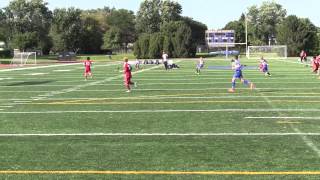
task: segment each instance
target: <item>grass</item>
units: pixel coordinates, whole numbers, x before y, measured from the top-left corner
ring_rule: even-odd
[[[318,175],[308,175],[308,172],[316,173],[320,171],[320,138],[319,134],[307,135],[303,133],[318,133],[320,128],[319,103],[319,79],[311,73],[309,68],[297,63],[296,58],[287,60],[269,60],[272,77],[266,77],[257,70],[244,70],[244,76],[256,84],[258,89],[252,91],[238,82],[236,92],[231,94],[226,91],[231,85],[230,80],[233,73],[229,70],[209,70],[209,66],[229,66],[229,61],[218,59],[207,59],[205,68],[200,75],[194,74],[195,62],[191,60],[179,60],[180,69],[165,71],[162,66],[145,65],[142,71],[135,71],[133,77],[139,86],[129,94],[125,92],[121,74],[117,68],[122,65],[114,63],[115,58],[110,62],[95,62],[93,66],[94,78],[85,82],[82,76],[83,68],[81,64],[4,72],[0,68],[0,134],[5,135],[0,137],[0,179],[160,179],[318,179]],[[191,172],[215,172],[215,175],[205,175],[161,174],[160,171],[170,172],[174,171]],[[83,171],[82,174],[32,174],[31,171]],[[122,171],[137,171],[143,174],[91,174],[87,171]],[[56,136],[15,136],[19,134],[71,134]],[[243,64],[257,67],[257,61],[242,59]],[[247,175],[242,174],[247,172],[257,173],[266,172],[270,175]],[[83,135],[83,133],[107,133],[104,135]],[[21,174],[11,174],[18,171],[28,171]],[[160,174],[148,175],[146,172],[155,172]],[[227,175],[234,171],[237,175]],[[176,133],[185,135],[167,135]],[[291,135],[284,135],[284,133],[294,133]],[[294,176],[294,172],[301,173]]]

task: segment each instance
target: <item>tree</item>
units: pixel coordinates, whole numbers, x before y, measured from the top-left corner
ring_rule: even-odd
[[[150,39],[149,46],[148,50],[149,48],[149,57],[152,58],[161,58],[161,56],[163,48],[163,37],[161,33],[153,33],[152,35],[151,33]]]
[[[0,41],[4,41],[7,42],[8,30],[6,21],[6,17],[2,9],[0,9]]]
[[[50,48],[50,41],[48,35],[50,28],[52,17],[52,12],[47,8],[47,3],[42,0],[30,0],[32,1],[24,0],[14,0],[10,2],[9,6],[5,8],[5,12],[7,17],[10,29],[10,37],[15,40],[14,46],[19,48],[24,47],[21,50],[40,48],[45,52],[48,52],[48,48]],[[31,41],[29,42],[21,42],[22,38],[26,41]],[[32,34],[32,39],[26,36]],[[23,44],[16,44],[21,43]]]
[[[152,33],[159,32],[160,28],[160,24],[161,20],[160,13],[161,0],[144,0],[141,4],[138,12],[137,13],[136,22],[136,26],[135,26],[138,33]]]
[[[116,46],[120,45],[120,47],[124,48],[127,53],[127,47],[129,43],[133,43],[135,39],[135,16],[133,12],[128,10],[122,9],[118,9],[120,10],[112,10],[108,17],[106,19],[108,25],[112,28],[117,30],[119,34],[119,44]],[[103,43],[108,44],[112,43],[112,41],[108,42],[106,41]],[[109,39],[104,39],[107,40]]]
[[[103,40],[104,42],[102,48],[104,49],[108,49],[119,50],[121,47],[121,34],[120,29],[116,28],[117,27],[113,27],[107,31],[104,35]]]
[[[110,27],[107,23],[107,18],[114,9],[115,8],[111,9],[109,7],[105,7],[101,9],[99,8],[97,9],[83,10],[81,15],[82,19],[91,18],[98,22],[99,27],[102,32],[105,33]]]
[[[190,57],[194,57],[196,54],[198,44],[199,45],[204,45],[205,43],[205,31],[207,30],[207,26],[204,24],[200,22],[196,21],[191,18],[187,17],[182,17],[182,20],[186,25],[190,27],[191,31],[191,43],[189,49],[189,55]]]
[[[192,45],[191,28],[183,22],[177,22],[177,29],[173,36],[173,41],[174,53],[175,57],[189,57],[191,54]]]
[[[235,32],[235,42],[239,43],[244,42],[246,41],[245,36],[245,22],[243,18],[246,18],[242,16],[244,16],[243,14],[239,20],[229,22],[223,29],[228,30],[234,30]]]
[[[52,37],[53,41],[53,49],[55,52],[62,51],[71,50],[76,53],[80,50],[83,34],[83,25],[80,17],[81,13],[81,9],[70,8],[68,9],[55,9],[53,15],[53,21],[51,30],[50,35]]]
[[[83,27],[82,25],[83,31],[83,32],[81,44],[80,48],[82,53],[93,53],[95,54],[100,53],[101,49],[101,47],[103,43],[102,38],[103,40],[103,34],[98,21],[92,17],[88,16],[84,17],[82,15],[82,19]]]
[[[141,34],[138,40],[139,45],[138,45],[140,49],[140,56],[137,58],[151,58],[153,57],[149,57],[149,48],[150,38],[150,34],[144,33],[145,34]]]
[[[319,41],[318,42],[317,35],[317,28],[311,23],[309,19],[299,18],[298,17],[294,15],[290,15],[281,23],[277,29],[277,41],[281,44],[286,44],[288,47],[288,55],[291,56],[297,56],[302,49],[306,50],[310,53],[316,53]]]
[[[14,35],[11,44],[12,46],[17,48],[21,50],[25,50],[31,47],[34,47],[38,44],[36,36],[38,35],[34,32],[26,32],[24,33],[18,33]]]
[[[161,2],[160,14],[161,22],[162,23],[173,21],[177,21],[181,19],[182,7],[178,2],[167,0],[165,0]]]
[[[264,1],[260,7],[254,6],[249,7],[248,10],[249,28],[250,26],[249,31],[252,35],[255,40],[259,40],[265,44],[268,44],[269,40],[269,38],[275,38],[277,34],[276,27],[282,22],[286,15],[286,10],[282,8],[282,6],[273,1]]]

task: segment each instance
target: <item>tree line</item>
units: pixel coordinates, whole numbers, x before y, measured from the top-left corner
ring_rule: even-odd
[[[54,9],[53,11],[49,10],[48,3],[43,0],[12,0],[8,6],[0,10],[0,41],[4,41],[10,49],[19,49],[23,51],[30,50],[41,50],[45,55],[50,52],[71,51],[78,53],[89,53],[96,54],[111,50],[116,51],[122,50],[125,51],[135,43],[135,52],[137,57],[146,58],[154,58],[159,57],[160,52],[164,47],[171,54],[177,57],[181,56],[186,57],[194,56],[197,43],[204,43],[204,33],[207,28],[205,25],[190,18],[181,16],[182,9],[181,5],[173,1],[151,0],[144,0],[136,16],[133,11],[122,9],[117,9],[105,7],[101,9],[83,10],[71,7],[67,9],[63,8]]]
[[[193,57],[196,53],[197,46],[205,44],[205,35],[206,25],[191,18],[182,16],[182,7],[177,1],[163,0],[145,0],[141,2],[139,10],[136,14],[132,11],[124,9],[118,9],[106,7],[98,9],[87,10],[83,10],[75,8],[58,8],[51,11],[44,0],[12,0],[7,7],[0,9],[0,41],[4,41],[9,49],[19,49],[23,51],[30,50],[40,50],[45,54],[52,52],[56,53],[62,51],[73,51],[77,53],[99,54],[108,51],[127,51],[128,48],[134,49],[134,54],[139,58],[160,58],[162,50],[166,51],[170,57]],[[236,42],[245,42],[245,27],[247,21],[248,33],[248,41],[249,45],[263,45],[270,44],[288,45],[288,56],[296,56],[301,49],[305,49],[311,54],[319,54],[320,36],[318,32],[318,28],[307,18],[300,18],[294,15],[288,15],[285,9],[274,1],[265,1],[259,6],[255,5],[248,8],[247,14],[242,14],[238,20],[227,23],[223,29],[232,29],[236,32],[235,36]]]
[[[245,30],[246,22],[247,20],[248,34],[248,45],[268,45],[269,43],[272,45],[278,44],[279,45],[287,45],[288,49],[288,56],[297,56],[301,50],[306,50],[309,54],[313,55],[320,53],[319,49],[320,35],[317,27],[307,18],[300,18],[295,15],[287,15],[287,11],[279,4],[274,1],[265,1],[259,6],[255,5],[248,8],[247,14],[242,14],[238,20],[230,22],[223,29],[234,29],[236,32],[236,37],[235,35],[236,42],[245,42]]]

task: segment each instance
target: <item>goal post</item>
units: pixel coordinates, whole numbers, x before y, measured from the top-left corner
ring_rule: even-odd
[[[248,46],[247,55],[248,53],[248,59],[260,59],[262,56],[267,59],[287,59],[287,46],[285,45],[275,45],[273,46]]]
[[[12,60],[11,59],[11,64],[14,65],[18,65],[22,66],[28,64],[37,64],[37,53],[35,52],[16,52],[15,50],[14,55],[14,56]]]

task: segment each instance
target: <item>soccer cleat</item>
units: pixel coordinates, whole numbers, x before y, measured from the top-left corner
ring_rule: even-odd
[[[128,93],[129,93],[132,91],[130,90],[125,91]]]
[[[250,85],[250,89],[252,90],[255,89],[255,86],[252,82]]]
[[[235,90],[231,88],[227,90],[229,91],[227,92],[234,93],[235,91]]]

